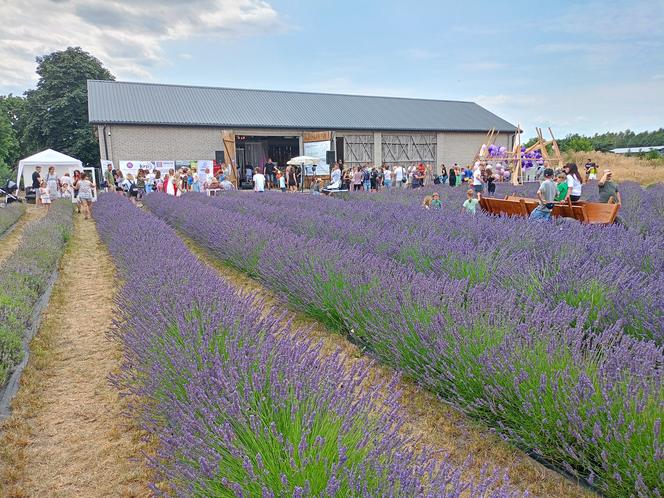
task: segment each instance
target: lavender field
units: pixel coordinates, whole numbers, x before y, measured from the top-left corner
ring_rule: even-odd
[[[300,333],[281,321],[276,313],[267,318],[208,267],[198,263],[172,228],[117,195],[104,195],[96,207],[99,230],[126,282],[116,300],[123,305],[115,335],[126,351],[122,373],[114,379],[118,388],[142,401],[132,409],[146,430],[159,441],[158,453],[151,462],[156,474],[153,492],[177,496],[374,496],[506,497],[522,495],[511,487],[507,476],[494,469],[471,481],[461,476],[464,469],[432,460],[430,451],[411,451],[412,442],[402,435],[403,417],[396,409],[399,393],[390,385],[384,387],[393,394],[385,398],[378,389],[364,390],[360,386],[370,362],[349,369],[336,357],[321,359],[319,344],[302,339]],[[144,254],[162,262],[159,273],[144,264]],[[137,226],[150,226],[148,235],[133,229]]]
[[[177,199],[162,195],[149,195],[144,201],[150,210],[228,264],[252,276],[281,295],[293,308],[301,310],[360,345],[370,357],[390,366],[492,428],[515,445],[584,480],[607,496],[661,496],[664,479],[664,437],[660,428],[664,401],[662,370],[664,366],[664,186],[646,188],[623,184],[623,226],[591,227],[565,221],[546,223],[461,213],[464,189],[440,188],[443,209],[429,212],[419,207],[426,192],[360,194],[341,199],[271,193],[260,196],[240,193],[214,198],[190,194]]]

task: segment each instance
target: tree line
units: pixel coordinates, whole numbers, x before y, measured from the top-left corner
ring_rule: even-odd
[[[79,47],[70,47],[65,50],[55,52],[36,58],[39,79],[35,89],[27,90],[22,96],[12,95],[0,95],[0,182],[10,177],[20,159],[45,149],[51,148],[77,158],[85,165],[98,166],[100,162],[99,148],[95,130],[88,122],[87,93],[87,79],[111,80],[115,79],[99,60]]]
[[[624,131],[616,132],[608,132],[591,136],[586,136],[578,134],[570,134],[563,138],[557,140],[559,147],[562,152],[593,151],[598,151],[607,152],[613,149],[618,148],[656,146],[664,145],[664,127],[654,131],[647,131],[636,133],[628,129]],[[536,142],[537,138],[533,138],[524,144],[527,148]]]

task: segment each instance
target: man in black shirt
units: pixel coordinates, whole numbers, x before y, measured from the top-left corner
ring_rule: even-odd
[[[32,174],[32,188],[35,189],[39,189],[41,185],[41,176],[40,174],[41,170],[41,166],[37,166],[36,165],[35,170]]]
[[[265,164],[264,172],[265,170],[265,175],[267,180],[268,188],[273,189],[276,182],[275,173],[275,166],[270,157]]]

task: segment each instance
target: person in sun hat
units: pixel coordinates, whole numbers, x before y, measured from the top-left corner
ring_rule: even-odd
[[[599,202],[604,203],[608,203],[612,202],[620,206],[622,203],[621,195],[618,189],[618,185],[612,180],[612,170],[606,169],[603,174],[598,183],[599,193]]]

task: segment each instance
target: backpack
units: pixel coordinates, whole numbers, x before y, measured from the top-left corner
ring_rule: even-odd
[[[363,173],[363,181],[370,181],[371,177],[371,175],[369,171],[365,170]]]
[[[434,184],[441,184],[441,180],[440,176],[436,176],[434,179]]]

